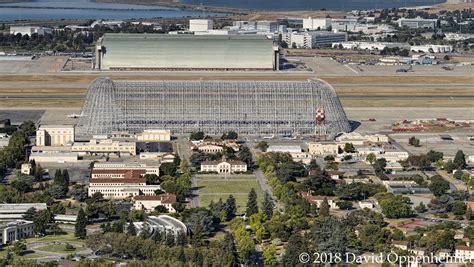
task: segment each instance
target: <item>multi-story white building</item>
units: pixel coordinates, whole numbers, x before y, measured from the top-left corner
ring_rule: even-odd
[[[134,197],[134,208],[139,210],[152,211],[158,206],[163,206],[167,208],[168,212],[173,213],[177,212],[176,211],[172,205],[172,204],[176,203],[176,195],[168,193],[164,193],[166,194],[154,195],[139,195]]]
[[[304,29],[313,30],[326,30],[330,28],[332,24],[332,19],[330,18],[314,18],[308,17],[307,19],[303,19],[303,27]]]
[[[269,33],[273,33],[279,31],[279,23],[276,21],[270,21],[264,20],[266,21],[234,21],[232,27],[230,28],[236,30],[251,31],[264,32]]]
[[[201,172],[213,172],[230,174],[238,172],[246,172],[247,170],[247,165],[245,162],[239,161],[229,161],[223,160],[221,161],[205,161],[201,163]]]
[[[290,32],[283,35],[284,40],[286,41],[289,47],[302,48],[309,49],[326,46],[330,46],[334,43],[339,42],[343,42],[347,41],[347,33],[343,32],[314,31],[308,31],[306,32]]]
[[[34,34],[43,35],[48,33],[52,33],[52,29],[50,28],[35,26],[11,26],[10,29],[10,34],[15,35],[20,34],[23,36],[25,35],[30,36]]]
[[[467,260],[474,260],[474,247],[464,246],[456,246],[455,249],[455,258]]]
[[[29,221],[21,220],[18,220],[11,222],[0,225],[0,244],[6,245],[26,238],[33,235],[33,222]]]
[[[194,32],[203,32],[208,31],[213,29],[213,20],[207,19],[191,19],[189,22],[190,26],[189,27],[189,31]]]
[[[36,132],[36,146],[70,146],[74,141],[74,137],[75,131],[73,125],[41,125]]]
[[[148,129],[150,130],[145,130],[141,133],[137,134],[137,140],[140,141],[170,141],[171,139],[171,131],[167,130],[158,130]]]
[[[90,179],[89,183],[88,194],[89,197],[93,195],[94,193],[99,192],[102,194],[105,199],[123,199],[129,197],[134,197],[140,195],[155,195],[155,191],[162,188],[158,185],[147,185],[145,179],[136,176],[129,179],[112,178]]]
[[[401,18],[397,21],[400,28],[401,27],[405,27],[418,29],[419,28],[428,28],[432,29],[436,28],[437,24],[437,19],[424,19],[420,17],[416,17],[418,18]]]
[[[85,154],[93,154],[91,153],[100,154],[105,154],[114,153],[123,154],[136,155],[136,142],[126,142],[116,141],[109,139],[92,139],[88,142],[78,142],[74,143],[71,149],[72,152],[81,152]]]

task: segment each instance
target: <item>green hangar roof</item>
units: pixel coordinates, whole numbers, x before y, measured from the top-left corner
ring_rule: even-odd
[[[107,70],[125,70],[142,69],[173,70],[177,69],[198,70],[226,70],[231,69],[244,70],[248,69],[259,70],[273,70],[278,61],[275,55],[273,40],[266,36],[232,35],[196,35],[180,34],[176,35],[162,34],[106,34],[97,45],[99,58],[97,64],[100,69]]]

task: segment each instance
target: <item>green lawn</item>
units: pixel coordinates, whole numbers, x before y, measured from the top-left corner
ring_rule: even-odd
[[[248,194],[253,187],[257,194],[259,203],[261,203],[263,199],[263,193],[259,184],[254,175],[233,175],[229,176],[225,179],[216,175],[202,175],[198,176],[197,183],[200,189],[198,190],[200,198],[200,206],[207,207],[211,201],[217,202],[221,197],[224,202],[231,194],[235,197],[239,213],[244,213],[248,197]]]
[[[36,250],[44,251],[48,252],[63,253],[67,254],[76,252],[77,251],[83,249],[74,245],[74,249],[70,250],[67,250],[65,244],[51,244],[43,247],[36,248]]]
[[[85,244],[85,240],[77,239],[72,232],[68,234],[62,235],[49,235],[44,237],[38,238],[30,238],[26,239],[26,243],[39,242],[51,242],[55,241],[60,242],[67,242],[75,246],[81,246]]]

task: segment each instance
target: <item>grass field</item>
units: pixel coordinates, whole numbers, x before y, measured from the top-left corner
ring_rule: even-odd
[[[35,249],[38,250],[47,252],[62,253],[67,254],[76,252],[77,251],[82,249],[75,246],[74,245],[74,249],[70,250],[67,250],[65,244],[51,244],[46,246],[37,248]]]
[[[82,246],[85,244],[85,240],[77,239],[72,232],[68,234],[62,235],[49,235],[44,237],[38,238],[29,238],[25,240],[26,243],[39,242],[51,242],[55,241],[60,242],[66,242],[71,244],[75,246]]]
[[[254,175],[229,175],[226,180],[223,176],[204,175],[206,176],[198,176],[197,183],[199,188],[198,192],[200,197],[200,206],[207,207],[211,201],[217,202],[221,198],[224,202],[231,194],[235,197],[239,213],[243,213],[247,204],[248,194],[253,187],[257,194],[259,204],[263,199],[263,192]]]
[[[339,95],[350,94],[363,94],[378,95],[382,94],[399,95],[424,95],[428,94],[437,95],[474,95],[474,88],[453,88],[445,89],[447,88],[424,87],[367,87],[363,88],[359,87],[354,88],[348,87],[340,87],[342,88],[335,87],[336,91]]]
[[[465,99],[451,99],[447,96],[446,99],[436,99],[428,98],[424,99],[396,98],[390,99],[384,98],[352,99],[341,99],[343,107],[472,107],[474,104],[474,99],[469,98]]]
[[[34,108],[78,108],[82,107],[83,101],[79,100],[61,100],[53,99],[55,100],[43,99],[2,99],[0,102],[0,107],[5,108],[21,107]]]

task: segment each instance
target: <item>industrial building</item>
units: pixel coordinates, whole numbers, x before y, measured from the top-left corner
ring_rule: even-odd
[[[115,81],[105,78],[100,78],[92,82],[88,90],[77,127],[78,134],[82,135],[109,134],[115,131],[141,132],[146,129],[168,129],[177,134],[189,133],[200,130],[208,134],[222,134],[232,130],[242,134],[323,134],[330,137],[342,132],[349,132],[351,128],[334,88],[322,80],[292,81],[165,81]],[[325,119],[320,124],[316,120],[317,108],[325,111]]]
[[[448,53],[453,52],[453,46],[449,45],[420,45],[416,46],[411,46],[411,48],[410,50],[414,52],[431,53]]]
[[[273,39],[263,35],[203,35],[181,34],[176,35],[158,34],[114,34],[106,33],[98,42],[96,46],[96,57],[95,68],[103,70],[205,70],[209,71],[216,70],[277,70],[279,65],[279,57],[278,46],[274,45]]]
[[[334,48],[338,48],[354,50],[369,50],[371,51],[376,50],[381,51],[386,48],[397,48],[397,47],[401,49],[410,49],[410,45],[406,43],[402,43],[380,42],[364,42],[354,41],[351,41],[347,42],[333,43],[332,46]]]
[[[41,210],[47,209],[47,207],[46,203],[15,203],[11,204],[0,204],[0,221],[8,221],[22,219],[28,210],[32,208],[38,211]]]
[[[11,26],[10,29],[10,34],[15,35],[20,34],[23,36],[30,36],[34,34],[43,35],[48,33],[52,33],[52,28],[33,26]]]
[[[233,29],[243,30],[250,31],[259,31],[264,32],[271,33],[279,31],[280,26],[278,22],[276,21],[233,21],[233,26],[230,28]]]
[[[282,35],[283,40],[287,43],[289,47],[298,48],[312,49],[318,47],[330,46],[334,43],[341,42],[346,42],[348,38],[347,32],[340,32],[318,31],[307,31],[305,32],[289,32]]]

